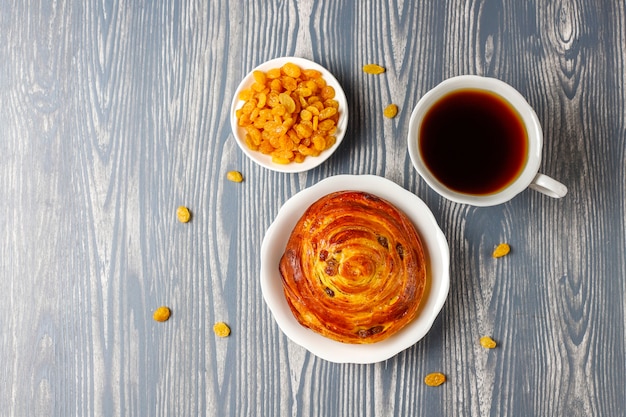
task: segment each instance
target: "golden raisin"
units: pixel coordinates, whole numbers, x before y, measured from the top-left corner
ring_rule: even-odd
[[[379,65],[375,64],[367,64],[363,66],[363,71],[368,74],[371,74],[375,75],[380,74],[385,72],[385,68]]]
[[[393,118],[397,115],[398,111],[398,109],[397,105],[393,104],[390,104],[385,108],[383,113],[385,117],[389,118]]]
[[[181,223],[185,223],[189,222],[191,218],[191,214],[188,208],[184,206],[179,206],[176,213],[178,219]]]
[[[279,96],[279,100],[280,102],[288,113],[293,113],[295,110],[296,106],[295,102],[291,96],[289,94],[285,93],[281,93]]]
[[[480,338],[480,343],[484,348],[491,349],[495,348],[497,345],[497,343],[491,337],[487,336],[484,336]]]
[[[301,73],[301,69],[296,64],[288,62],[289,63],[284,64],[282,68],[282,72],[286,75],[295,79],[300,77]]]
[[[229,326],[226,323],[222,322],[218,322],[214,324],[213,329],[215,334],[220,337],[228,337],[230,334],[231,330]]]
[[[266,83],[266,76],[264,72],[258,70],[254,70],[256,71],[253,71],[253,76],[256,82],[257,83],[263,85]]]
[[[230,171],[228,172],[227,173],[227,179],[230,181],[239,183],[243,181],[243,178],[242,174],[238,171]]]
[[[311,112],[305,109],[302,109],[300,113],[300,118],[303,120],[311,120],[313,116]]]
[[[431,373],[427,375],[424,379],[424,383],[429,386],[433,387],[442,385],[446,380],[446,376],[444,374],[437,372],[433,373]]]
[[[270,79],[278,79],[281,75],[281,69],[279,68],[274,68],[269,70],[268,70],[266,74],[266,77]]]
[[[169,308],[165,306],[161,306],[155,310],[153,314],[153,318],[155,321],[162,322],[166,321],[170,318],[171,312]]]
[[[508,254],[510,251],[510,246],[506,243],[502,243],[497,246],[493,252],[492,256],[495,258],[499,258],[504,256]]]
[[[320,71],[312,69],[306,69],[302,70],[302,72],[304,75],[310,79],[314,79],[321,78],[322,75]]]
[[[334,99],[336,93],[334,88],[332,86],[326,85],[328,86],[324,86],[321,90],[321,98],[324,100]]]
[[[327,119],[333,116],[337,113],[337,109],[333,107],[327,107],[320,111],[319,117],[319,121]]]

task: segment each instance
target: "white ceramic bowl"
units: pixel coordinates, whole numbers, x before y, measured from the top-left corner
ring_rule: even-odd
[[[416,343],[426,335],[443,306],[449,290],[449,250],[447,242],[433,215],[424,202],[415,195],[383,177],[364,175],[340,175],[328,178],[296,194],[283,205],[274,221],[267,230],[261,249],[261,287],[263,296],[277,323],[287,337],[322,359],[339,363],[373,363],[386,360]],[[284,295],[279,263],[291,233],[297,222],[307,208],[320,198],[330,193],[343,190],[357,190],[374,194],[392,203],[412,220],[422,240],[427,258],[428,281],[418,315],[415,319],[397,333],[382,341],[371,344],[346,344],[327,338],[300,325],[292,313]]]
[[[231,126],[235,140],[246,156],[259,165],[274,171],[291,173],[302,172],[315,168],[329,158],[341,144],[345,134],[348,122],[348,108],[346,96],[341,86],[334,76],[325,68],[314,62],[300,57],[280,57],[266,62],[256,67],[243,79],[235,92],[230,111],[230,118]],[[327,84],[335,89],[335,99],[339,104],[339,118],[337,126],[336,141],[332,147],[324,151],[317,157],[308,156],[302,163],[278,164],[272,162],[271,156],[249,149],[245,143],[245,130],[237,124],[236,110],[245,103],[238,98],[241,91],[250,87],[254,83],[253,71],[258,70],[265,72],[274,68],[279,68],[289,62],[293,63],[304,69],[314,69],[320,71]]]

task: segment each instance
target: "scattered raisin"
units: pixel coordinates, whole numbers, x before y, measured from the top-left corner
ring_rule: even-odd
[[[226,323],[222,322],[218,322],[214,324],[213,329],[215,334],[220,337],[226,337],[230,335],[231,330],[229,326]]]
[[[188,208],[184,206],[179,206],[176,213],[178,219],[181,223],[185,223],[189,222],[191,218],[191,214]]]
[[[239,183],[243,181],[243,177],[240,171],[229,171],[227,174],[227,179],[230,181]]]
[[[508,254],[510,251],[510,246],[506,243],[502,243],[497,246],[493,252],[492,256],[495,258],[499,258],[504,256]]]
[[[397,115],[398,111],[398,106],[394,104],[390,104],[384,109],[383,113],[385,117],[389,118],[393,118]]]
[[[165,306],[161,306],[155,310],[153,314],[153,318],[155,321],[162,322],[166,321],[170,318],[171,312],[169,308]]]
[[[428,374],[424,379],[424,382],[426,385],[434,387],[442,385],[446,380],[446,376],[442,373],[436,372]]]
[[[363,71],[368,74],[371,74],[375,75],[380,74],[385,72],[385,68],[379,65],[375,64],[367,64],[363,66]]]
[[[487,336],[484,336],[480,338],[480,343],[484,348],[491,349],[495,348],[497,345],[497,343],[491,337]]]

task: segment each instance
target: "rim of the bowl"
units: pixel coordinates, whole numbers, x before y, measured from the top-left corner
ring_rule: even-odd
[[[337,175],[323,180],[299,192],[285,202],[265,234],[261,249],[261,288],[264,299],[281,331],[291,340],[315,355],[329,362],[366,364],[384,361],[411,347],[426,336],[440,313],[447,298],[450,283],[449,268],[449,247],[447,241],[434,216],[425,203],[416,195],[385,178],[373,175]],[[282,282],[278,269],[278,263],[294,226],[305,210],[316,200],[329,193],[342,190],[356,190],[370,192],[388,201],[404,212],[413,222],[417,229],[427,254],[430,271],[429,293],[420,309],[420,315],[397,333],[382,341],[372,344],[345,344],[322,336],[300,325],[292,314],[284,297]]]
[[[291,56],[273,58],[258,65],[245,75],[235,91],[230,108],[230,123],[233,136],[238,146],[248,158],[257,164],[273,171],[287,173],[295,173],[304,172],[317,167],[330,158],[342,143],[347,129],[349,114],[347,99],[342,86],[333,74],[323,66],[306,58]],[[271,161],[271,156],[249,149],[246,145],[242,135],[246,133],[244,129],[239,127],[235,113],[238,108],[242,105],[243,101],[239,100],[239,93],[253,83],[253,72],[257,70],[266,71],[270,69],[280,67],[288,62],[292,62],[306,69],[315,69],[321,72],[328,85],[332,86],[335,90],[335,99],[339,104],[340,111],[335,144],[330,148],[324,151],[318,157],[308,157],[301,163],[277,164]]]

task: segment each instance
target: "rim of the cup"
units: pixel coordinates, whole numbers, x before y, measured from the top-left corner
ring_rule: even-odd
[[[540,122],[535,112],[522,94],[513,87],[505,82],[495,78],[473,75],[462,75],[446,79],[424,94],[413,109],[409,123],[407,143],[410,158],[415,169],[430,187],[444,197],[452,201],[477,206],[491,206],[501,204],[508,201],[527,188],[532,182],[539,169],[543,144],[543,134]],[[426,166],[419,152],[419,133],[422,122],[427,111],[437,100],[446,95],[461,90],[476,90],[487,91],[497,95],[509,103],[517,112],[526,127],[528,139],[528,145],[527,160],[524,168],[517,178],[504,188],[491,194],[481,195],[473,195],[452,190],[438,180]]]

